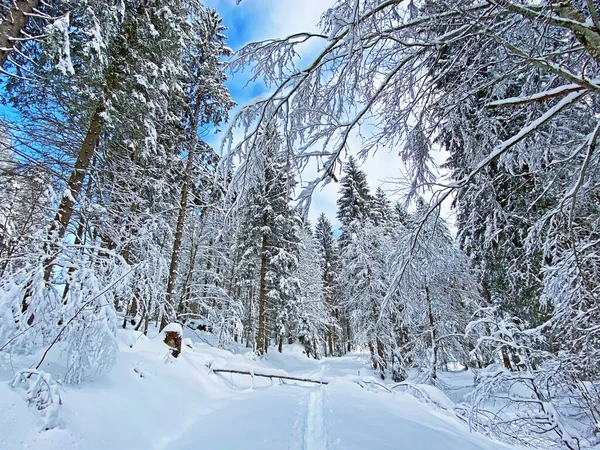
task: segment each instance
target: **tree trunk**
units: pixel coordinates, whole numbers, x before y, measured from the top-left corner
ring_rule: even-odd
[[[85,243],[84,236],[85,228],[86,228],[84,216],[80,212],[79,222],[76,234],[74,243],[76,246]],[[65,288],[63,292],[63,304],[66,304],[67,300],[67,296],[70,288],[70,282],[67,282]],[[92,184],[92,179],[88,177],[88,180],[86,188],[86,192],[90,192]],[[75,268],[71,267],[68,271],[69,275],[69,280],[71,275],[75,272]]]
[[[74,205],[78,198],[82,188],[83,181],[85,177],[93,155],[99,141],[100,134],[102,130],[102,115],[104,111],[104,105],[102,102],[96,109],[92,117],[84,140],[67,184],[66,193],[62,198],[60,203],[53,223],[49,231],[49,236],[54,237],[55,233],[58,240],[64,238],[66,231],[74,210]],[[51,262],[53,258],[51,254],[54,249],[50,248],[48,259],[45,264],[44,280],[48,282],[52,272],[52,266]]]
[[[254,290],[251,286],[248,290],[248,301],[249,305],[248,310],[248,327],[246,337],[246,347],[249,347],[254,344],[253,339],[254,335],[252,318],[254,294]],[[239,296],[239,288],[238,286],[238,298]]]
[[[347,337],[347,352],[351,352],[352,349],[351,344],[351,336],[350,321],[348,318],[346,321],[346,327],[347,333],[346,331]]]
[[[267,342],[266,337],[266,309],[265,307],[267,290],[266,281],[267,264],[268,260],[267,255],[267,235],[263,233],[262,239],[261,254],[260,284],[259,299],[258,329],[257,336],[257,353],[260,357],[265,354],[267,349],[266,346]],[[267,219],[266,213],[263,217],[263,223],[266,227]]]
[[[4,67],[9,55],[18,39],[24,37],[22,33],[26,26],[29,20],[29,16],[40,4],[40,0],[19,0],[11,2],[13,5],[0,23],[0,67]]]
[[[435,321],[432,309],[432,307],[429,290],[427,286],[425,289],[426,297],[426,301],[428,309],[428,313],[430,329],[431,337],[431,343],[433,355],[432,368],[432,373],[431,377],[434,382],[437,380],[437,370],[438,356],[437,335],[435,327]]]
[[[82,215],[79,220],[77,231],[75,236],[74,245],[77,246],[81,244],[83,239],[82,238],[84,231],[85,224],[84,223],[84,219]],[[68,269],[69,278],[66,283],[62,296],[63,304],[67,304],[67,298],[70,288],[70,279],[71,275],[75,272],[75,268],[72,267]]]
[[[270,378],[275,378],[285,380],[299,381],[319,384],[326,385],[329,383],[326,381],[314,380],[312,379],[295,377],[283,375],[278,375],[257,373],[253,371],[252,372],[248,371],[235,370],[225,369],[213,369],[212,372],[215,373],[223,373],[238,374],[252,376]]]
[[[380,372],[380,377],[385,380],[385,373],[387,368],[387,364],[385,356],[385,348],[382,341],[378,338],[376,340],[377,348],[378,360]]]
[[[375,350],[372,341],[369,341],[368,346],[371,358],[371,359],[373,370],[376,370],[378,366],[377,361],[377,359],[375,355]]]
[[[502,346],[501,348],[501,352],[503,360],[503,363],[506,369],[513,371],[513,369],[508,350],[507,346]]]
[[[168,311],[174,311],[174,291],[182,239],[188,198],[189,187],[192,175],[193,163],[197,140],[197,129],[199,118],[201,103],[197,97],[190,130],[191,134],[188,147],[188,152],[183,184],[181,194],[180,204],[173,247],[170,264],[166,292],[166,307],[162,317],[160,331],[174,318],[169,316]]]

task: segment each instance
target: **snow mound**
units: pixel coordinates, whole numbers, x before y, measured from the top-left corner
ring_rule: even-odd
[[[183,336],[183,329],[181,325],[177,323],[170,323],[162,330],[164,334],[165,333],[170,332],[174,332],[180,335],[181,336]]]

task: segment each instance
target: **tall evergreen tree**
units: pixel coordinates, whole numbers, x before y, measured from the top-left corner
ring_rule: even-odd
[[[319,359],[323,353],[324,349],[327,354],[326,343],[324,339],[325,327],[329,320],[327,308],[325,301],[325,295],[322,265],[314,263],[322,257],[320,244],[311,231],[310,224],[304,224],[299,232],[300,238],[300,249],[298,257],[298,271],[299,291],[292,306],[291,317],[293,328],[293,337],[298,339],[304,345],[307,356]]]
[[[161,328],[165,327],[173,316],[175,302],[174,295],[176,279],[178,275],[178,269],[182,239],[189,193],[192,180],[194,157],[197,151],[198,141],[198,128],[209,123],[218,124],[227,117],[228,110],[234,105],[227,89],[224,85],[226,78],[222,68],[221,58],[231,54],[230,49],[225,46],[223,33],[225,28],[222,24],[222,20],[214,10],[196,11],[198,15],[195,25],[198,40],[200,44],[197,48],[192,48],[188,70],[189,78],[187,83],[189,111],[187,119],[187,129],[186,162],[181,191],[181,195],[166,290],[166,310],[161,321]]]
[[[254,281],[250,297],[256,299],[256,351],[260,356],[267,352],[271,338],[275,339],[281,352],[284,339],[291,335],[292,326],[290,315],[290,308],[299,290],[297,272],[300,241],[298,233],[300,221],[297,211],[291,204],[291,197],[294,182],[289,170],[289,162],[285,153],[281,151],[280,138],[274,129],[268,128],[264,130],[255,155],[255,160],[241,169],[244,183],[250,185],[245,194],[242,204],[245,211],[241,248],[242,263],[255,269],[245,273],[252,280],[257,269],[258,282]]]
[[[381,187],[377,187],[375,195],[373,199],[373,210],[372,214],[374,223],[377,226],[388,226],[391,218],[391,214],[390,203],[387,198],[385,191]]]
[[[339,347],[342,343],[341,336],[340,315],[341,311],[340,298],[340,288],[338,283],[339,257],[338,247],[333,232],[332,224],[322,212],[315,227],[315,236],[320,246],[321,277],[323,284],[323,294],[328,316],[327,320],[326,337],[327,352],[330,356],[343,353],[344,349]]]
[[[341,267],[347,267],[354,262],[350,260],[355,256],[352,250],[345,251],[347,246],[352,244],[352,236],[360,229],[372,223],[373,217],[373,198],[369,190],[365,172],[360,169],[355,158],[350,156],[344,170],[344,175],[340,181],[340,196],[337,202],[338,207],[337,216],[342,226],[339,242],[340,253],[341,257],[340,262]],[[351,323],[349,315],[350,311],[344,309],[340,313],[340,322],[343,332],[344,347],[350,352],[352,337]],[[350,300],[342,295],[341,304],[346,305]]]

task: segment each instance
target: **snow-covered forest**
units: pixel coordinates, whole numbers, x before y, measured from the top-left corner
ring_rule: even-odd
[[[15,440],[2,441],[12,422],[37,421],[43,435],[85,426],[72,406],[90,402],[99,386],[125,398],[145,381],[154,392],[185,404],[186,389],[207,402],[220,402],[227,389],[256,389],[245,408],[260,416],[264,409],[284,411],[295,401],[288,385],[281,396],[254,381],[258,372],[293,383],[322,383],[309,394],[304,441],[292,449],[352,448],[349,442],[332,439],[321,405],[338,402],[340,412],[387,394],[363,412],[353,428],[371,417],[392,417],[389,427],[407,418],[392,402],[421,402],[466,430],[459,441],[406,441],[407,448],[600,448],[600,153],[600,4],[594,0],[341,0],[324,2],[320,21],[313,29],[229,48],[223,18],[199,0],[1,0],[0,43],[0,385],[0,447],[21,442],[29,427],[14,427]],[[383,151],[396,155],[403,168],[387,189],[370,185],[362,163]],[[94,441],[67,448],[196,448],[197,441],[155,441],[109,439],[108,447]],[[314,193],[332,184],[339,193],[336,208],[312,223],[308,218]],[[243,105],[230,91],[227,81],[240,75],[264,92]],[[261,447],[243,440],[228,445],[226,435],[209,448],[283,448],[280,441]],[[59,435],[35,441],[34,448],[66,448]],[[169,416],[167,398],[153,414]],[[3,408],[16,398],[30,409]],[[345,427],[339,435],[354,436],[358,430]],[[155,431],[161,425],[140,414]],[[109,408],[97,393],[98,408]],[[237,409],[236,421],[249,420]]]

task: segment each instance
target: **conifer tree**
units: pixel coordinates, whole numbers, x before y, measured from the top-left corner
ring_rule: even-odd
[[[373,215],[373,198],[369,190],[365,172],[360,169],[355,158],[350,156],[344,170],[344,175],[340,181],[340,196],[337,202],[338,207],[337,216],[341,223],[341,235],[339,239],[340,257],[340,264],[342,268],[352,264],[352,260],[355,256],[353,249],[346,251],[346,247],[352,244],[352,236],[360,229],[372,223]],[[344,348],[350,351],[352,338],[351,324],[348,310],[344,309],[340,313],[340,322],[342,329]],[[346,297],[353,289],[349,289],[342,295],[341,304],[346,305],[350,299]]]
[[[372,214],[373,218],[373,221],[376,226],[388,226],[390,221],[391,215],[390,205],[385,192],[381,187],[377,187],[375,195],[373,199],[373,210]]]
[[[316,265],[314,261],[319,261],[323,255],[319,241],[311,231],[309,224],[304,224],[300,231],[300,251],[298,257],[298,270],[299,292],[294,301],[292,315],[292,322],[294,326],[294,336],[304,345],[307,356],[319,359],[323,353],[327,354],[327,344],[325,340],[325,327],[329,320],[325,297],[324,281],[322,268],[325,262]]]
[[[340,197],[337,202],[338,210],[336,215],[342,225],[342,234],[340,238],[340,242],[343,247],[346,238],[344,233],[346,228],[354,221],[364,222],[372,218],[373,212],[373,198],[369,190],[365,172],[360,169],[356,160],[353,156],[350,156],[344,167],[344,175],[340,181]]]
[[[331,223],[322,212],[315,227],[315,237],[319,243],[321,268],[321,277],[323,284],[323,289],[324,301],[328,315],[326,323],[326,337],[325,335],[327,349],[325,353],[331,356],[342,353],[343,349],[338,346],[341,344],[341,334],[340,317],[341,307],[339,303],[339,299],[340,289],[338,283],[339,257],[337,242],[334,237],[333,231]]]
[[[222,20],[214,10],[197,11],[199,16],[195,24],[196,31],[199,44],[197,48],[192,48],[188,71],[190,77],[187,88],[189,109],[187,124],[186,164],[181,189],[181,195],[166,290],[166,310],[161,321],[161,328],[165,327],[173,318],[173,314],[175,301],[174,294],[180,256],[180,251],[190,188],[195,154],[199,145],[198,138],[198,128],[209,123],[217,125],[227,117],[227,111],[233,106],[233,102],[224,84],[226,77],[222,68],[221,58],[230,55],[232,51],[224,45],[225,36],[223,34],[225,28],[222,24]]]
[[[281,151],[279,136],[273,128],[266,128],[263,133],[255,154],[255,160],[242,169],[244,182],[250,184],[243,202],[245,210],[244,229],[241,247],[242,263],[258,271],[258,281],[252,291],[252,297],[256,296],[257,309],[256,328],[256,351],[260,356],[267,352],[271,338],[276,340],[280,352],[285,338],[291,335],[292,326],[290,315],[290,308],[299,290],[297,272],[300,241],[298,234],[300,220],[296,209],[291,206],[293,183],[286,154]],[[252,269],[246,276],[252,278]]]

